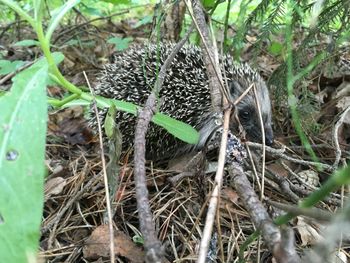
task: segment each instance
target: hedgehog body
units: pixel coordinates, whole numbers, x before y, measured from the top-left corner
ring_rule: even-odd
[[[162,159],[173,156],[202,147],[208,138],[217,127],[217,116],[213,113],[207,75],[200,49],[186,44],[177,54],[168,70],[160,93],[159,111],[178,120],[182,121],[192,126],[200,132],[200,140],[197,146],[189,146],[173,136],[162,128],[152,123],[149,128],[146,139],[147,158],[154,159]],[[153,87],[157,77],[157,73],[172,50],[174,44],[162,44],[158,45],[150,45],[146,47],[135,46],[122,53],[115,55],[113,63],[105,66],[95,90],[96,94],[106,97],[131,102],[140,106],[144,105]],[[267,88],[264,81],[257,72],[253,70],[246,64],[235,64],[230,56],[223,58],[226,77],[230,87],[230,94],[234,100],[243,93],[245,89],[254,83],[257,91],[257,97],[262,113],[267,143],[273,140],[271,125],[271,107]],[[261,141],[261,131],[256,108],[256,102],[253,93],[249,93],[237,106],[239,119],[246,131],[248,139],[255,141]],[[133,144],[136,119],[133,115],[123,112],[118,112],[116,121],[123,135],[123,149],[129,149]],[[237,128],[233,119],[231,129]]]

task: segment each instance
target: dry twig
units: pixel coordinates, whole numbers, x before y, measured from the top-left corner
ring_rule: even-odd
[[[191,27],[184,37],[174,48],[164,63],[161,68],[156,82],[152,91],[147,100],[143,109],[139,112],[135,132],[135,149],[134,153],[135,173],[136,194],[138,211],[140,224],[140,228],[144,238],[144,244],[146,252],[146,262],[161,262],[163,255],[161,243],[157,238],[152,218],[152,213],[149,205],[148,192],[146,184],[145,163],[145,144],[146,146],[145,137],[149,123],[156,110],[156,94],[158,94],[163,84],[166,72],[177,53],[187,40],[191,32],[193,27]]]
[[[293,236],[291,235],[282,236],[282,235],[278,228],[273,222],[251,186],[241,166],[234,163],[231,163],[228,168],[236,189],[250,215],[252,220],[257,228],[262,231],[262,235],[269,249],[274,256],[277,262],[289,262],[287,263],[301,262],[295,250]]]
[[[206,66],[212,102],[213,112],[214,113],[222,112],[222,102],[223,100],[225,109],[224,116],[223,131],[221,140],[217,171],[215,177],[215,185],[210,200],[205,224],[201,241],[199,254],[197,262],[205,262],[207,255],[214,222],[217,210],[217,206],[219,202],[220,194],[223,178],[223,173],[225,161],[227,138],[228,133],[231,108],[226,106],[228,103],[228,98],[227,91],[223,83],[220,67],[218,65],[218,52],[215,45],[210,41],[210,36],[206,22],[202,6],[199,0],[194,0],[191,5],[186,1],[187,8],[189,9],[193,21],[201,37],[203,49],[203,59]],[[193,14],[190,7],[192,7]]]
[[[111,263],[115,263],[114,242],[114,238],[113,223],[111,207],[110,200],[109,188],[107,172],[106,167],[106,163],[103,142],[102,133],[103,135],[100,121],[98,111],[95,100],[93,103],[93,108],[97,118],[96,117],[97,122],[99,137],[99,142],[101,154],[102,169],[104,181],[106,204],[107,208],[108,220],[109,231],[110,249],[110,257]],[[89,81],[86,75],[85,70],[83,73],[91,93],[95,96],[93,90],[90,85]]]
[[[347,114],[349,113],[350,107],[348,107],[341,115],[339,119],[336,123],[333,130],[333,140],[336,150],[335,148],[336,155],[335,162],[334,160],[333,167],[335,169],[337,169],[340,161],[342,152],[341,151],[339,144],[338,133],[340,126],[342,125]]]

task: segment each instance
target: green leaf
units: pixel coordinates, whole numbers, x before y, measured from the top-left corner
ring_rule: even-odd
[[[283,50],[283,45],[281,43],[277,42],[272,42],[269,48],[269,52],[276,56],[281,55]]]
[[[203,5],[206,9],[214,7],[215,5],[216,0],[203,0]]]
[[[117,51],[121,51],[126,49],[128,48],[130,43],[130,42],[134,39],[130,37],[126,38],[113,37],[113,38],[108,39],[108,41],[107,42],[111,44],[115,44],[115,47]]]
[[[91,16],[96,16],[101,17],[105,15],[102,11],[97,8],[85,6],[85,7],[82,8],[82,11],[87,14]]]
[[[198,143],[199,139],[199,135],[198,131],[191,126],[183,122],[179,121],[164,114],[160,113],[156,113],[152,119],[153,122],[158,125],[166,129],[169,133],[173,135],[177,138],[185,142],[190,144],[194,144]]]
[[[104,123],[105,134],[106,134],[109,139],[113,138],[113,135],[116,128],[116,122],[115,122],[117,110],[115,105],[112,105],[109,109],[106,116]]]
[[[14,46],[40,46],[40,42],[32,39],[25,39],[27,40],[23,40],[15,43]]]
[[[4,60],[0,60],[0,75],[5,75],[14,72],[24,64],[24,61],[17,60],[15,61]]]
[[[144,245],[144,238],[140,235],[134,235],[132,238],[133,242],[138,245]]]
[[[22,9],[15,1],[9,0],[0,0],[0,1],[8,6],[12,9],[24,19],[28,21],[31,25],[33,27],[35,27],[35,20]]]
[[[132,27],[134,28],[138,28],[140,26],[151,23],[153,19],[153,16],[149,15],[148,15],[144,17],[135,24],[136,25]]]
[[[43,59],[36,63],[13,78],[13,85],[10,91],[0,97],[0,195],[0,254],[1,262],[13,263],[28,262],[36,258],[43,207],[43,183],[45,171],[44,160],[47,116],[46,85],[48,74],[47,62],[43,67]]]
[[[153,117],[151,121],[167,130],[168,132],[176,137],[181,140],[190,144],[194,144],[198,143],[199,139],[199,135],[198,131],[191,126],[187,124],[170,117],[162,113],[158,112]],[[130,113],[137,116],[137,109],[140,107],[132,103],[118,100],[110,99],[105,98],[100,96],[96,96],[97,106],[101,108],[110,107],[111,105],[115,105],[116,109],[122,111]],[[91,103],[83,100],[74,100],[64,105],[64,107],[74,106],[81,105],[88,105]]]
[[[63,53],[59,52],[54,52],[51,54],[54,60],[56,65],[57,65],[64,60],[64,56]],[[46,61],[47,60],[41,59],[35,63],[39,66],[43,66],[47,64]]]
[[[32,2],[34,9],[34,19],[36,22],[36,23],[40,22],[41,23],[43,12],[42,14],[43,1],[41,0],[33,0]]]
[[[115,5],[124,4],[131,4],[131,0],[101,0],[104,2],[111,3]]]

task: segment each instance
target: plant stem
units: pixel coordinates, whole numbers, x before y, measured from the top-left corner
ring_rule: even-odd
[[[80,96],[76,94],[73,94],[61,100],[56,99],[52,98],[48,98],[48,103],[55,107],[61,107],[67,103],[72,101],[78,98]]]
[[[85,100],[92,101],[93,97],[89,94],[85,93],[67,80],[66,79],[61,73],[56,65],[50,50],[50,44],[46,38],[45,38],[41,22],[35,24],[35,29],[43,52],[48,62],[50,71],[57,79],[62,86],[70,92],[77,96],[75,97],[77,98],[81,98]]]

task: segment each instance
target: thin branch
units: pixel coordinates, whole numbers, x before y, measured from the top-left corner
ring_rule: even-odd
[[[198,258],[197,262],[205,262],[207,255],[218,205],[223,178],[223,174],[227,144],[227,138],[229,130],[229,125],[231,112],[231,108],[226,106],[228,104],[229,98],[228,94],[223,82],[220,67],[218,66],[219,62],[219,58],[217,49],[215,45],[215,41],[211,42],[208,28],[202,6],[199,0],[194,0],[191,5],[186,1],[187,8],[189,9],[192,19],[201,37],[202,42],[203,58],[207,70],[213,113],[222,112],[223,104],[225,109],[224,114],[223,129],[218,160],[218,166],[215,178],[215,185],[210,200],[205,224],[202,236]],[[191,6],[193,12],[191,12]]]
[[[146,252],[146,262],[161,262],[163,256],[163,252],[161,244],[157,237],[154,224],[152,218],[152,213],[149,205],[148,192],[146,184],[145,161],[146,143],[145,138],[149,123],[156,110],[156,104],[157,100],[155,94],[159,94],[161,88],[165,79],[166,71],[169,68],[172,61],[182,46],[184,45],[193,29],[192,25],[183,39],[178,43],[176,45],[162,66],[153,89],[147,100],[143,109],[139,112],[135,132],[135,150],[134,154],[135,172],[135,179],[137,203],[140,227],[144,240],[144,245]]]
[[[257,229],[261,231],[264,240],[269,249],[272,253],[277,262],[284,262],[293,263],[300,262],[300,259],[295,250],[294,245],[290,246],[292,237],[291,235],[283,236],[276,225],[272,221],[263,205],[260,201],[254,190],[251,186],[241,166],[235,163],[231,163],[228,167],[229,173],[233,180],[235,188],[240,196],[245,207],[249,213]]]
[[[265,151],[272,154],[273,155],[292,162],[308,166],[319,167],[320,167],[326,170],[327,171],[331,172],[335,170],[333,166],[323,163],[317,162],[307,161],[299,159],[294,158],[284,153],[285,151],[285,147],[281,149],[277,149],[267,146],[265,146]],[[261,149],[262,147],[262,145],[258,143],[248,142],[246,144],[251,147]]]
[[[218,67],[218,52],[211,43],[207,26],[202,6],[200,1],[196,0],[192,2],[192,11],[191,6],[186,0],[185,2],[194,23],[201,38],[203,47],[202,50],[203,58],[207,71],[212,102],[212,105],[214,112],[222,112],[222,93],[228,102],[230,98],[228,94],[223,82],[220,67]]]
[[[217,206],[219,201],[221,188],[223,179],[223,171],[225,163],[226,149],[228,132],[229,128],[229,121],[231,113],[231,109],[230,108],[225,111],[224,116],[224,122],[223,133],[221,138],[220,153],[219,151],[218,165],[216,174],[215,179],[215,185],[213,190],[211,196],[204,228],[202,238],[201,240],[199,253],[197,263],[206,262],[206,258],[209,247],[209,243],[211,236],[216,213],[217,211]]]
[[[294,215],[295,217],[300,215],[308,217],[321,221],[329,222],[330,221],[334,218],[334,214],[327,211],[325,211],[315,208],[301,208],[297,206],[273,201],[274,200],[266,200],[266,202],[279,209],[281,209],[285,211]]]
[[[256,86],[254,84],[253,90],[254,94],[255,102],[257,106],[259,119],[261,132],[262,138],[262,161],[261,184],[261,188],[260,199],[263,200],[264,196],[265,170],[265,158],[266,154],[265,147],[265,137],[264,124],[263,122],[261,110],[258,98],[258,95],[256,90]]]
[[[336,123],[333,130],[333,141],[336,149],[336,156],[335,160],[333,164],[333,168],[336,169],[337,169],[340,161],[341,156],[341,152],[342,153],[339,145],[338,132],[339,129],[342,124],[343,124],[344,120],[350,109],[350,105],[341,115],[339,119]]]

